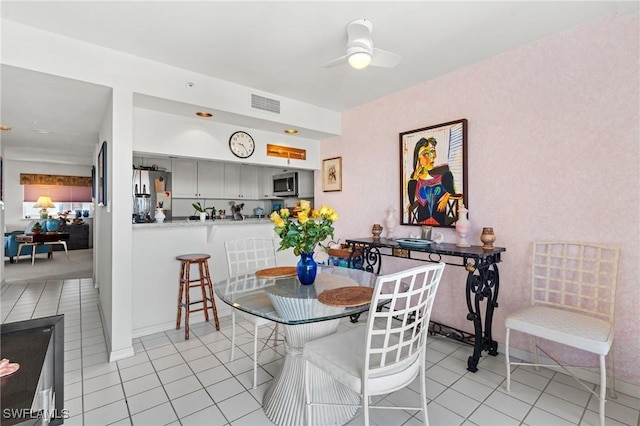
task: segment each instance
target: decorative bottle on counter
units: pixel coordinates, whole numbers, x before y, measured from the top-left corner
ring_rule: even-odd
[[[157,223],[163,223],[166,217],[166,216],[164,213],[162,208],[156,208],[155,213],[155,219]]]
[[[387,239],[392,240],[394,239],[394,235],[393,232],[396,225],[395,209],[391,206],[388,210],[388,214],[385,220],[385,224],[387,229]]]
[[[462,247],[470,247],[470,245],[466,239],[466,237],[471,226],[467,216],[468,212],[463,203],[461,203],[458,209],[458,218],[455,224],[456,231],[458,235],[458,240],[455,246]]]

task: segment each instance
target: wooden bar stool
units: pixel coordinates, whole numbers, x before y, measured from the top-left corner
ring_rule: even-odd
[[[204,311],[205,320],[209,322],[209,315],[208,310],[212,308],[216,329],[220,330],[212,283],[209,270],[208,261],[211,255],[205,254],[187,254],[175,257],[181,262],[178,302],[176,329],[180,329],[182,312],[183,307],[185,310],[185,339],[189,340],[189,314],[195,312]],[[202,294],[202,300],[198,301],[190,301],[190,288],[200,287]],[[199,277],[191,279],[190,274],[192,264],[197,264],[199,271]],[[190,309],[190,305],[202,303],[202,307],[197,309]],[[207,301],[212,305],[208,306]],[[190,284],[196,282],[198,284]]]

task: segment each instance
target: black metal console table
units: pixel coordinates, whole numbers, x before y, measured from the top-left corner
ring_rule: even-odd
[[[483,350],[494,356],[498,354],[497,342],[492,339],[492,327],[493,311],[498,305],[499,273],[497,264],[501,262],[501,253],[507,250],[498,246],[492,249],[484,249],[480,246],[474,246],[463,248],[450,243],[432,244],[424,248],[403,248],[395,240],[365,238],[347,239],[346,243],[354,254],[357,249],[362,251],[362,269],[379,274],[382,262],[382,256],[388,256],[423,261],[438,262],[443,261],[448,265],[464,267],[468,273],[466,285],[467,319],[473,322],[475,334],[469,340],[473,342],[474,348],[473,355],[468,358],[467,367],[469,371],[474,372],[478,370],[477,366]],[[457,340],[467,340],[464,336],[465,332],[435,323],[431,326],[434,332],[439,332],[443,327],[450,330],[454,330],[463,337]],[[485,301],[484,329],[481,312],[481,304]],[[456,258],[456,261],[450,262],[443,260],[443,256]]]

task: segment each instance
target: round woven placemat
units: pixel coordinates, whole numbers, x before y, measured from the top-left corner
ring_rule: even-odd
[[[352,286],[348,287],[344,287],[328,290],[318,295],[317,299],[322,303],[330,306],[353,307],[370,303],[373,295],[374,288],[357,286]]]
[[[284,266],[282,267],[272,267],[259,270],[255,272],[255,275],[260,278],[275,278],[293,276],[297,275],[297,268],[294,266]]]

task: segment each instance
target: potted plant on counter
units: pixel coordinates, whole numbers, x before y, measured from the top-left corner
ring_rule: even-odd
[[[199,203],[201,202],[197,202],[192,204],[192,205],[197,212],[199,212],[200,218],[201,221],[205,221],[207,217],[207,211],[211,212],[210,216],[213,221],[215,218],[215,214],[216,208],[214,207],[204,207]]]

